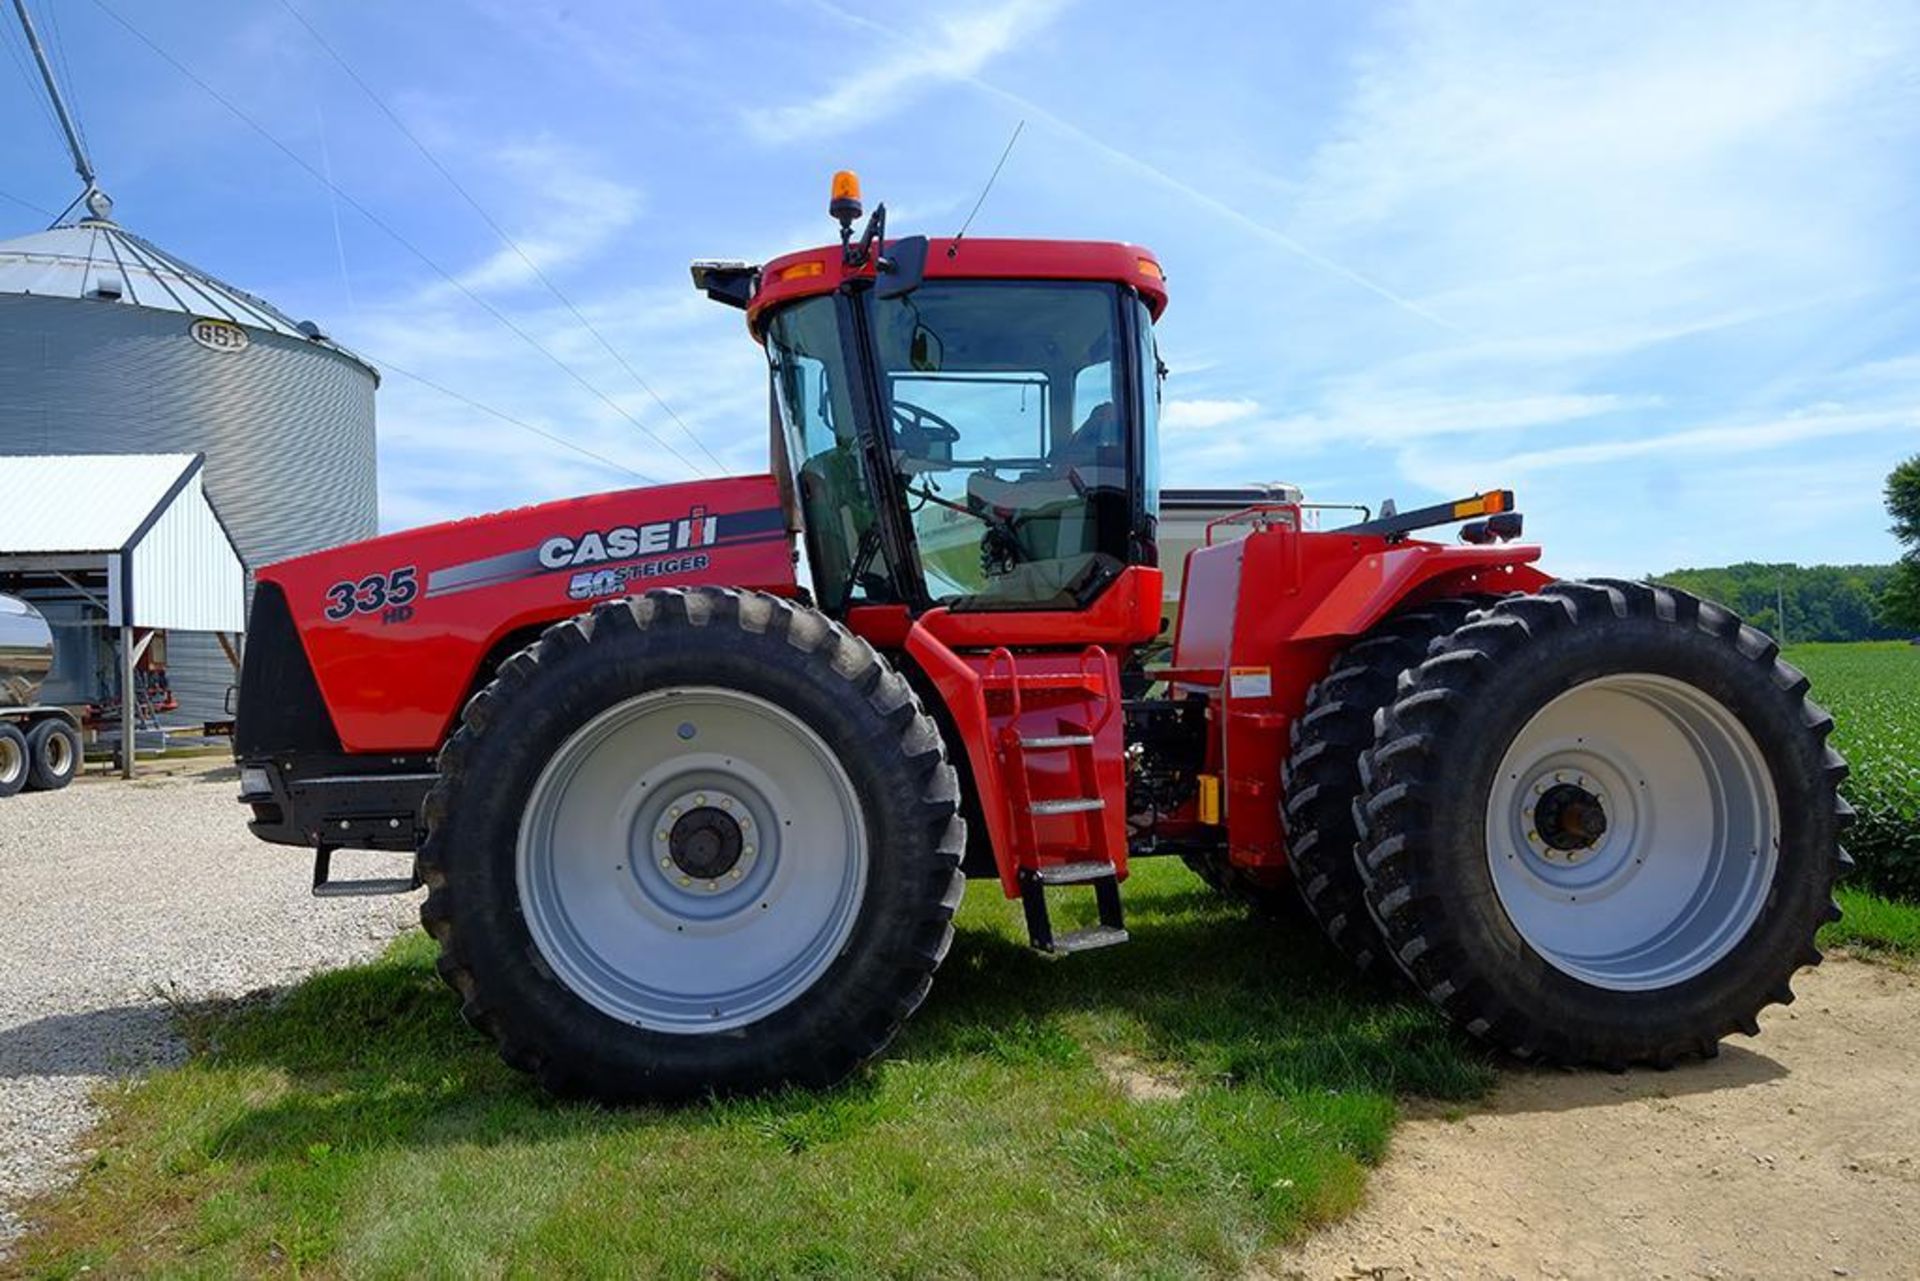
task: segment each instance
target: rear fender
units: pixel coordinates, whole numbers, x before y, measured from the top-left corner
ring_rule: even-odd
[[[1292,634],[1297,641],[1359,636],[1402,605],[1451,596],[1531,591],[1553,580],[1532,566],[1542,552],[1537,545],[1455,546],[1407,542],[1358,557]]]
[[[1531,591],[1552,580],[1534,566],[1541,549],[1533,545],[1460,546],[1334,531],[1304,533],[1278,525],[1189,553],[1172,673],[1174,683],[1209,694],[1214,708],[1214,761],[1221,765],[1229,855],[1245,867],[1279,868],[1286,862],[1280,819],[1280,776],[1292,723],[1303,712],[1308,693],[1343,648],[1395,610],[1451,595]]]

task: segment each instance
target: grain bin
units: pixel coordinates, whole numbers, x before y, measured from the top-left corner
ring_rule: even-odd
[[[0,242],[0,454],[204,453],[206,493],[222,517],[247,568],[377,533],[374,395],[379,376],[370,364],[259,298],[221,281],[102,216],[103,199],[89,218]],[[188,719],[218,716],[234,672],[210,638],[183,638],[170,649],[174,689]]]

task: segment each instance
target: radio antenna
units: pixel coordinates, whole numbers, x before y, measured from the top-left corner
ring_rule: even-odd
[[[984,203],[1024,127],[1024,119],[1020,119],[1016,126],[976,202],[962,226],[947,248],[948,259],[956,258],[962,240],[975,217]]]

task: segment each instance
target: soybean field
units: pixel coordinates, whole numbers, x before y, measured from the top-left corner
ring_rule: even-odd
[[[1920,900],[1920,646],[1897,641],[1847,644],[1812,644],[1789,647],[1785,656],[1811,678],[1813,698],[1831,712],[1837,721],[1832,741],[1852,767],[1842,791],[1859,815],[1843,840],[1859,865],[1849,883],[1858,888],[1905,900]]]

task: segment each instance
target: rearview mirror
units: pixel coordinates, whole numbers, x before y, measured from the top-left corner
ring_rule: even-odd
[[[875,293],[878,298],[887,299],[903,296],[917,289],[924,279],[928,242],[926,236],[913,236],[892,242],[877,264]]]

